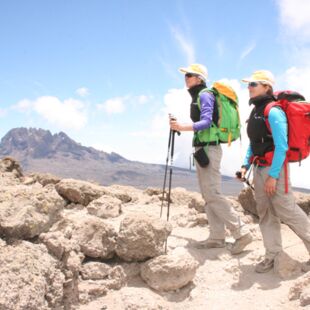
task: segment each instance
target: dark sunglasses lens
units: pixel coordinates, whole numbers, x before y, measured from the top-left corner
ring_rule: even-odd
[[[190,78],[194,76],[194,75],[190,73],[186,73],[185,76],[186,77]]]
[[[249,85],[251,87],[257,87],[259,84],[260,83],[254,82],[250,82]]]

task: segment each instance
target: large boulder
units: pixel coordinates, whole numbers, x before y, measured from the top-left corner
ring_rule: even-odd
[[[189,206],[187,207],[196,209],[199,213],[201,213],[205,212],[205,202],[203,199],[201,194],[197,192],[192,192],[188,191],[184,188],[178,187],[171,189],[171,201],[174,205]],[[145,194],[152,197],[158,197],[160,202],[163,198],[163,193],[162,189],[149,187],[145,191],[144,189],[144,194]],[[164,199],[167,200],[167,194],[165,191]]]
[[[0,160],[0,187],[9,186],[13,186],[21,184],[23,174],[22,173],[21,168],[18,162],[13,159],[9,157],[7,157]]]
[[[1,172],[0,170],[0,187],[9,186],[13,186],[21,184],[21,179],[17,177],[11,172]]]
[[[101,218],[105,218],[116,217],[120,215],[121,211],[121,207],[122,201],[116,197],[112,197],[107,195],[104,195],[99,198],[94,200],[90,203],[88,204],[87,209],[90,215],[91,214]]]
[[[19,178],[23,176],[23,174],[22,169],[20,165],[14,158],[10,157],[4,157],[4,158],[0,160],[0,172],[9,172],[13,173],[14,176]]]
[[[238,197],[238,200],[245,211],[247,211],[254,215],[258,216],[257,210],[256,207],[256,202],[255,198],[254,191],[249,188],[244,188],[240,193]],[[299,192],[294,192],[294,195],[296,202],[307,215],[310,213],[310,194],[303,193]]]
[[[56,184],[60,182],[61,180],[62,179],[58,177],[49,173],[32,173],[27,177],[33,180],[33,182],[37,182],[39,183],[43,186],[45,186],[49,184]],[[30,181],[31,180],[27,181],[30,182]]]
[[[172,230],[171,224],[158,218],[151,217],[141,213],[136,213],[125,217],[121,223],[116,246],[116,252],[119,257],[126,261],[142,261],[162,254],[164,243]]]
[[[141,276],[144,281],[152,288],[159,291],[168,291],[175,290],[181,288],[186,285],[193,280],[194,277],[199,264],[191,255],[186,252],[178,249],[173,252],[166,255],[162,255],[152,259],[144,263],[141,268]]]
[[[117,306],[119,306],[112,309],[140,310],[168,310],[183,309],[179,305],[182,303],[172,303],[172,307],[169,303],[165,297],[152,290],[151,290],[146,287],[141,287],[129,286],[124,288],[119,292],[112,292],[112,298],[118,301]]]
[[[256,207],[256,201],[255,199],[253,190],[251,188],[247,187],[248,188],[244,188],[240,193],[238,197],[238,201],[239,201],[244,210],[256,216],[258,216],[258,213]]]
[[[274,272],[279,275],[282,279],[289,279],[296,275],[300,273],[301,267],[300,263],[292,258],[286,253],[283,251],[276,256],[274,263]]]
[[[199,225],[203,226],[208,224],[208,222],[207,217],[205,213],[197,213],[199,212],[195,210],[197,209],[187,209],[184,211],[174,215],[171,217],[171,221],[174,227],[194,227],[198,225]]]
[[[140,195],[139,194],[141,190],[135,188],[131,186],[128,186],[118,185],[115,184],[107,187],[104,187],[105,190],[107,195],[114,197],[118,199],[123,203],[126,203],[138,200]]]
[[[104,263],[98,262],[88,262],[82,266],[80,271],[82,276],[83,280],[101,280],[107,277],[113,268]]]
[[[64,276],[57,267],[57,261],[48,254],[44,245],[34,244],[24,241],[11,245],[1,247],[0,256],[0,309],[13,310],[20,309],[35,310],[40,309],[44,310],[51,309],[61,309],[63,298],[63,292]]]
[[[299,192],[294,192],[294,195],[296,199],[296,203],[300,206],[307,215],[309,215],[310,211],[310,194],[303,193]]]
[[[86,280],[80,281],[79,286],[79,298],[82,303],[87,303],[93,299],[106,294],[110,290],[118,290],[125,286],[127,281],[126,280],[126,274],[121,266],[115,266],[109,270],[108,275],[104,279],[98,280]]]
[[[87,206],[92,200],[96,199],[106,193],[103,187],[89,182],[79,180],[71,179],[64,179],[57,183],[55,187],[58,193],[67,200],[74,203],[78,203]]]
[[[85,256],[96,258],[110,258],[114,256],[117,234],[112,225],[97,217],[89,215],[85,212],[81,211],[70,211],[63,215],[63,218],[52,227],[49,232],[41,237],[46,246],[58,257],[63,255],[63,253],[69,252],[72,250],[78,251],[78,247]],[[58,242],[57,239],[62,240],[62,242]],[[55,236],[56,233],[57,238]]]
[[[39,184],[35,184],[34,186],[26,186],[24,185],[0,187],[0,232],[6,236],[11,237],[25,239],[33,238],[46,231],[56,222],[59,217],[60,211],[62,211],[65,205],[65,201],[58,194],[55,190],[44,188]]]
[[[310,273],[308,272],[302,277],[297,280],[290,289],[289,292],[289,297],[288,295],[289,300],[295,300],[299,299],[302,306],[305,306],[310,304],[310,297],[309,299],[310,293]]]

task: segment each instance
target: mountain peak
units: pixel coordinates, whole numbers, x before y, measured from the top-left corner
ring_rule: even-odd
[[[104,152],[98,151],[92,148],[85,147],[71,139],[67,134],[61,131],[60,133],[53,134],[48,130],[33,128],[26,128],[22,127],[12,129],[1,139],[0,148],[0,156],[12,156],[24,162],[27,157],[27,161],[31,158],[35,159],[44,158],[64,157],[65,158],[72,157],[79,160],[80,159],[90,157],[110,159],[108,158],[112,156]],[[119,155],[114,153],[110,161],[121,160],[126,160]]]

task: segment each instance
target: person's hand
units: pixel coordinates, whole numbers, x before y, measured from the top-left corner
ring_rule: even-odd
[[[180,124],[174,119],[170,119],[169,125],[170,123],[170,128],[175,131],[181,131],[181,124]]]
[[[276,189],[277,179],[274,178],[270,176],[268,176],[266,180],[264,185],[264,189],[268,196],[271,196],[275,194]]]
[[[240,181],[242,182],[245,181],[245,175],[247,171],[248,170],[244,167],[243,167],[238,171],[236,173],[236,178]]]
[[[241,179],[245,179],[245,177],[247,170],[245,167],[243,167],[240,169],[241,175]]]
[[[170,127],[171,129],[179,134],[180,134],[181,131],[185,131],[192,130],[192,125],[190,125],[182,124],[178,122],[175,120],[170,120]]]

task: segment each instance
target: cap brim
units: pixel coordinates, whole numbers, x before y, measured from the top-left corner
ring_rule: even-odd
[[[189,68],[179,68],[179,71],[184,74],[189,73],[195,73],[193,71],[188,69]]]
[[[241,80],[242,82],[247,83],[255,81],[249,77],[247,78],[245,78]]]

